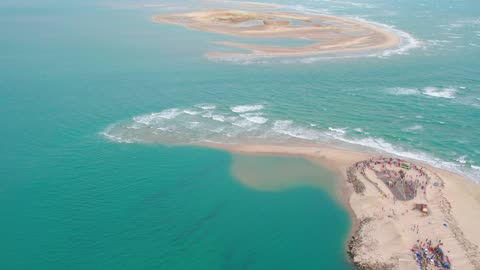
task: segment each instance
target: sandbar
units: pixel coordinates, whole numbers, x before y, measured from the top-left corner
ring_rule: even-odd
[[[480,186],[456,174],[413,161],[405,160],[394,157],[382,157],[377,154],[336,148],[320,145],[242,145],[205,144],[201,146],[217,148],[237,153],[255,155],[281,155],[301,157],[314,161],[336,172],[341,180],[341,188],[337,192],[340,200],[350,212],[354,221],[350,240],[347,244],[347,251],[356,266],[361,269],[419,269],[414,255],[411,250],[415,245],[424,244],[429,241],[436,245],[440,243],[443,250],[452,264],[452,269],[480,269],[480,210]],[[401,188],[389,186],[396,176],[392,176],[400,169],[404,169],[406,181],[417,181],[418,187],[410,195]],[[427,204],[429,211],[428,215],[414,208],[418,204]],[[429,265],[428,269],[443,269]]]
[[[176,14],[164,14],[155,16],[151,19],[157,23],[179,25],[190,29],[216,33],[231,36],[246,38],[271,38],[294,39],[307,41],[308,45],[300,46],[288,46],[280,44],[276,45],[267,45],[228,41],[218,41],[214,43],[242,50],[247,50],[247,52],[209,52],[206,56],[223,58],[241,57],[282,57],[369,51],[374,50],[383,50],[399,46],[400,38],[395,34],[375,25],[347,18],[327,15],[321,15],[297,12],[277,11],[259,11],[217,8]]]

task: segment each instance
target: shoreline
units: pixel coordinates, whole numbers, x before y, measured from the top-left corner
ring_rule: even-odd
[[[345,244],[345,252],[358,269],[419,269],[410,250],[416,243],[414,238],[440,240],[445,246],[453,269],[480,269],[480,234],[476,228],[480,228],[480,211],[469,211],[480,208],[480,186],[455,173],[433,167],[418,161],[406,159],[402,160],[425,171],[425,176],[442,183],[440,187],[433,187],[432,183],[425,185],[425,196],[420,200],[420,195],[410,200],[401,202],[393,198],[387,186],[369,170],[365,175],[353,172],[365,188],[363,192],[358,192],[350,182],[348,173],[355,164],[377,158],[379,154],[335,148],[330,146],[312,145],[287,146],[283,145],[226,145],[207,143],[198,146],[223,150],[233,153],[252,155],[270,155],[302,157],[331,170],[338,176],[339,184],[334,195],[351,216],[352,226]],[[431,212],[426,218],[413,210],[412,205],[419,202],[428,203]],[[394,215],[386,214],[387,208],[391,209]],[[412,223],[417,229],[417,234],[411,229]],[[383,155],[389,157],[394,155]]]

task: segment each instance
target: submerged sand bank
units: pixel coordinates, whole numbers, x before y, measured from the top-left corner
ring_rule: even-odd
[[[298,46],[265,45],[226,41],[215,42],[226,46],[251,51],[246,53],[209,52],[208,57],[261,57],[298,56],[388,49],[398,46],[400,42],[400,38],[394,34],[374,25],[346,18],[323,15],[316,15],[296,12],[236,10],[230,9],[208,9],[200,11],[185,13],[160,15],[153,17],[153,22],[169,24],[180,25],[191,29],[247,38],[281,38],[298,39],[310,41],[310,45]]]
[[[395,179],[393,175],[400,168],[395,157],[390,165],[389,158],[378,158],[366,153],[320,146],[240,145],[220,145],[213,144],[205,146],[223,149],[237,153],[267,155],[285,155],[303,157],[322,164],[335,171],[341,176],[343,189],[339,193],[341,199],[351,211],[356,224],[348,250],[355,264],[362,269],[419,269],[410,249],[419,242],[431,241],[434,245],[439,243],[455,269],[480,269],[480,209],[480,186],[468,181],[461,176],[422,164],[405,161],[401,163],[410,168],[406,170],[405,179],[418,179],[418,194],[412,199],[408,195],[408,191],[387,185],[385,177],[390,176]],[[425,215],[413,209],[416,203],[428,204],[429,214]],[[436,269],[431,264],[428,269]]]

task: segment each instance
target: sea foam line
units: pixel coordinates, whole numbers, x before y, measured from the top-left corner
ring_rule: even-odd
[[[461,174],[471,179],[476,180],[480,179],[480,173],[479,166],[472,161],[467,161],[465,156],[447,161],[421,151],[408,149],[404,146],[394,145],[382,138],[374,137],[361,128],[337,127],[330,127],[326,129],[316,126],[300,124],[288,119],[282,120],[270,119],[266,117],[264,112],[260,111],[264,105],[241,105],[228,108],[206,110],[199,114],[193,114],[183,113],[186,111],[195,110],[195,107],[166,109],[160,112],[136,116],[125,122],[120,122],[109,126],[99,134],[111,141],[122,143],[151,143],[174,142],[181,143],[213,141],[229,144],[246,140],[252,143],[281,143],[294,139],[323,144],[328,143],[338,144],[347,143],[353,149],[355,145],[397,156],[421,161],[427,164]],[[403,129],[408,132],[419,132],[423,127],[419,125],[414,125]],[[235,113],[232,117],[232,108],[237,108],[237,111],[247,111],[243,113]]]
[[[456,98],[456,94],[461,90],[459,89],[465,89],[465,87],[445,87],[427,86],[422,89],[418,88],[414,88],[396,87],[384,89],[387,93],[395,95],[422,95],[431,97],[442,98],[452,99]]]

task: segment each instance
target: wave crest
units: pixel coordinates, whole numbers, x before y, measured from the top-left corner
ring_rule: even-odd
[[[451,87],[444,88],[432,87],[427,87],[423,89],[423,94],[428,96],[435,97],[452,99],[456,97],[457,96],[455,96],[458,91],[458,89]]]
[[[195,106],[187,108],[173,108],[154,113],[136,116],[126,121],[109,126],[99,134],[110,140],[121,143],[149,143],[172,144],[183,144],[213,142],[223,144],[247,143],[258,144],[307,143],[334,144],[349,147],[362,147],[424,162],[434,166],[461,173],[473,179],[480,179],[480,171],[476,170],[471,162],[466,162],[464,158],[455,157],[448,161],[437,158],[424,152],[393,144],[382,138],[373,136],[363,129],[346,127],[340,128],[303,124],[287,119],[278,119],[268,116],[263,105],[241,105],[229,107],[213,105],[204,106]],[[422,125],[415,124],[403,129],[404,132],[417,133],[423,129]],[[201,107],[206,108],[200,113],[193,113]]]
[[[237,113],[241,113],[255,111],[261,110],[265,107],[262,105],[237,105],[239,106],[235,106],[231,107],[231,111]]]

